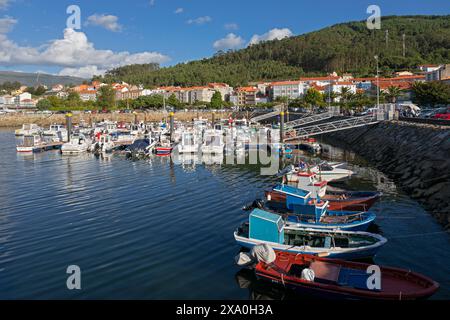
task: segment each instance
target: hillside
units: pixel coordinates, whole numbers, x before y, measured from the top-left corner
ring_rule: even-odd
[[[50,86],[57,84],[62,84],[66,85],[73,84],[79,84],[86,80],[81,78],[65,76],[58,76],[46,74],[39,74],[39,80],[37,73],[24,73],[20,72],[0,71],[0,84],[7,82],[19,82],[24,85],[29,86],[35,86],[39,84],[43,85]]]
[[[281,40],[268,41],[241,50],[224,53],[217,53],[214,57],[159,69],[153,65],[128,66],[109,71],[104,78],[107,82],[122,80],[132,83],[141,83],[149,86],[166,85],[200,85],[209,82],[226,82],[234,86],[245,84],[252,81],[286,79],[298,77],[305,74],[312,75],[330,72],[350,72],[360,76],[373,75],[375,68],[374,55],[379,55],[382,73],[388,74],[393,70],[413,68],[420,64],[450,62],[450,16],[397,16],[383,17],[381,30],[368,30],[365,21],[342,23],[314,32]],[[405,34],[406,54],[403,58],[402,35]],[[386,45],[385,30],[389,30],[389,39]]]

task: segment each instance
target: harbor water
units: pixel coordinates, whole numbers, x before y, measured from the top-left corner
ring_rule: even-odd
[[[75,156],[62,156],[57,150],[35,154],[17,154],[15,148],[17,141],[12,130],[1,129],[0,134],[0,299],[241,299],[300,298],[257,281],[251,275],[235,266],[234,258],[240,249],[233,239],[233,231],[248,216],[241,207],[257,198],[262,198],[264,189],[279,181],[275,176],[261,176],[259,165],[228,165],[217,159],[218,164],[193,158],[157,157],[139,161],[131,161],[120,155],[95,156],[90,154]],[[376,230],[388,239],[387,245],[381,249],[375,260],[377,264],[401,267],[423,273],[441,284],[441,288],[432,299],[450,299],[450,237],[423,208],[396,188],[393,182],[350,152],[327,146],[325,155],[334,160],[347,161],[357,175],[349,181],[337,186],[354,189],[383,191],[384,197],[372,208],[377,212]],[[68,290],[66,285],[68,265],[78,265],[81,269],[81,290]]]

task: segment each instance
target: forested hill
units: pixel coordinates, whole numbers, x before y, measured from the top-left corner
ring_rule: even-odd
[[[246,84],[252,81],[287,79],[308,75],[323,74],[329,72],[350,72],[360,76],[373,75],[375,68],[374,56],[379,54],[381,70],[387,74],[393,70],[410,69],[421,64],[450,63],[450,15],[444,16],[396,16],[382,17],[382,30],[369,30],[366,26],[366,21],[342,23],[314,32],[281,40],[270,41],[251,46],[241,50],[223,53],[219,52],[214,57],[159,69],[157,65],[139,65],[122,67],[108,72],[104,79],[108,82],[122,80],[132,83],[141,83],[148,86],[167,85],[201,85],[210,82],[226,82],[234,86]],[[405,35],[406,54],[403,58],[403,34]],[[386,42],[386,30],[388,30],[388,38]]]

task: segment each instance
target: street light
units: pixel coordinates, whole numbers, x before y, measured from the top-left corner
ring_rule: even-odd
[[[380,96],[379,79],[379,59],[378,55],[375,55],[374,57],[376,61],[377,71],[376,77],[377,79],[377,109],[379,109],[380,103]]]

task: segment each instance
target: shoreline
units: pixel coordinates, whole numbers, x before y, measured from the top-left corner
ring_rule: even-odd
[[[124,122],[131,123],[143,121],[146,122],[157,122],[168,118],[168,113],[160,112],[152,112],[148,113],[104,113],[96,114],[74,113],[72,119],[73,124],[77,125],[82,121],[87,123],[98,122],[105,120],[116,122]],[[55,123],[60,124],[66,123],[65,114],[8,114],[0,116],[0,128],[19,128],[24,124],[33,123],[45,127]],[[211,120],[214,114],[215,120],[226,119],[234,112],[186,112],[182,112],[175,112],[175,121],[191,121],[200,117],[204,119]]]

